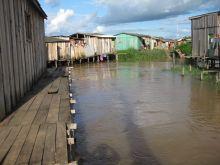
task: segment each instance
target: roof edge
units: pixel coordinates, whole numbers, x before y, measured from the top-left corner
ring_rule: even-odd
[[[30,1],[38,11],[39,13],[40,11],[40,14],[45,18],[43,19],[47,19],[47,15],[43,9],[42,8],[39,2],[37,1],[39,0],[32,0]]]
[[[195,16],[189,17],[189,20],[198,19],[196,18],[201,18],[201,17],[213,14],[217,14],[220,15],[220,11],[214,11],[216,12],[212,12],[199,15]]]

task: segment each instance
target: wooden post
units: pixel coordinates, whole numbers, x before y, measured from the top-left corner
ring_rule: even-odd
[[[107,55],[107,62],[109,62],[109,55]]]
[[[183,65],[182,70],[182,74],[180,75],[184,76],[185,74],[185,67]]]
[[[100,62],[99,57],[98,55],[97,57],[97,62],[99,63]]]
[[[118,61],[118,54],[116,54],[115,57],[116,57],[116,61]]]
[[[56,69],[58,66],[58,62],[59,61],[55,60],[55,65]]]
[[[217,72],[216,75],[216,83],[219,83],[220,81],[220,72]]]
[[[202,75],[204,74],[202,70],[200,77],[201,82],[202,81],[204,76]]]
[[[192,65],[190,63],[189,67],[190,73],[192,70]]]
[[[175,67],[175,53],[173,51],[172,56],[173,68]]]

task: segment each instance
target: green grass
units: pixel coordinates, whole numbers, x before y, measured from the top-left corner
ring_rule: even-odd
[[[157,49],[151,50],[143,50],[141,51],[133,49],[127,49],[129,50],[118,51],[117,53],[119,56],[119,62],[132,62],[149,61],[167,61],[169,59],[167,54],[169,54],[164,50]]]
[[[186,56],[190,56],[192,53],[192,44],[188,42],[186,43],[184,43],[178,46],[176,46],[175,50],[180,49],[178,50],[182,50],[180,51],[186,55]]]

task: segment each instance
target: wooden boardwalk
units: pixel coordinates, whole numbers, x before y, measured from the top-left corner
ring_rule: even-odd
[[[15,164],[43,164],[47,165],[52,164],[68,164],[67,129],[67,124],[71,122],[70,111],[69,93],[68,84],[68,78],[61,75],[56,77],[53,81],[44,86],[40,91],[35,94],[29,99],[21,106],[10,116],[3,121],[0,125],[0,164],[4,164],[8,165]],[[64,71],[61,70],[56,72],[57,74]]]

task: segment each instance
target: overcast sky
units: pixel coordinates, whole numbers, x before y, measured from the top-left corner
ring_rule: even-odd
[[[168,38],[178,38],[190,35],[190,22],[188,18],[191,16],[220,10],[220,4],[219,0],[39,0],[42,6],[48,16],[48,20],[46,22],[46,35],[68,35],[77,32],[96,32],[108,34],[116,34],[122,32],[131,32],[140,33]]]

